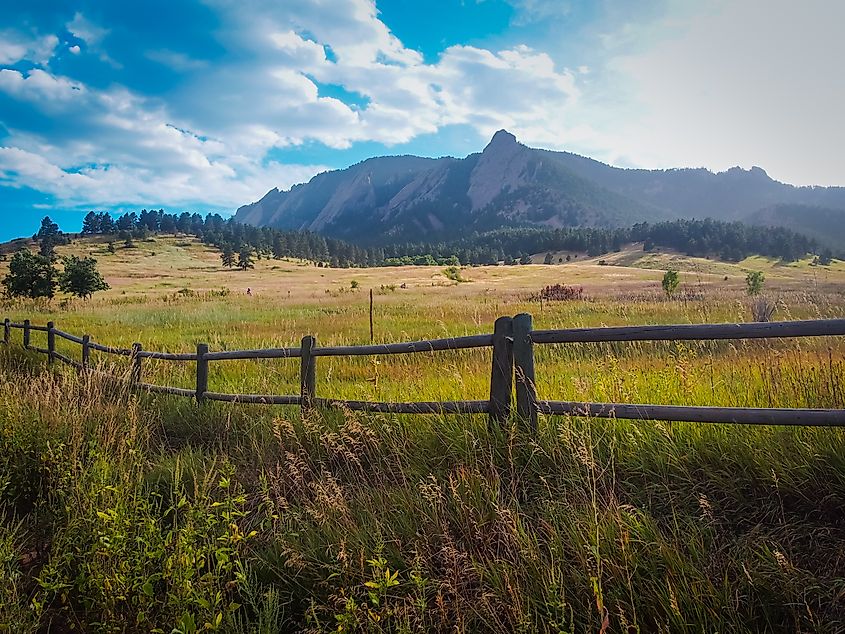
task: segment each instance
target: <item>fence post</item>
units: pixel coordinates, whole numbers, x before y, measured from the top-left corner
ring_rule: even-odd
[[[208,391],[208,361],[206,355],[209,349],[207,344],[201,343],[197,345],[196,388],[196,399],[198,403],[203,402],[205,393]]]
[[[513,351],[515,367],[517,415],[521,421],[528,424],[529,429],[532,433],[536,433],[538,416],[533,347],[530,335],[532,328],[532,315],[525,313],[513,317]]]
[[[23,345],[25,349],[28,349],[30,345],[30,319],[25,319],[23,323]]]
[[[300,386],[301,406],[301,414],[304,415],[313,408],[314,400],[316,396],[316,369],[315,358],[312,353],[316,343],[316,337],[309,335],[302,338],[301,343]]]
[[[86,334],[82,336],[82,363],[83,369],[88,369],[90,362],[90,335]]]
[[[4,323],[4,338],[3,340],[6,345],[9,345],[10,343],[11,328],[10,323],[11,323],[9,318],[5,318]]]
[[[513,391],[514,360],[513,351],[513,319],[509,317],[501,317],[496,320],[494,327],[491,379],[490,383],[489,422],[491,427],[507,422],[510,416]]]
[[[47,324],[48,357],[48,364],[53,364],[55,359],[55,341],[54,322],[50,321]]]
[[[132,344],[131,367],[130,381],[133,386],[141,382],[142,358],[137,354],[142,351],[142,345],[136,342]]]

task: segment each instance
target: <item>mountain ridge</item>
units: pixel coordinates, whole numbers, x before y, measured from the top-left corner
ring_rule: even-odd
[[[718,173],[700,167],[653,170],[615,167],[574,153],[531,148],[519,142],[512,133],[500,129],[482,151],[463,158],[427,158],[408,155],[369,158],[345,169],[324,172],[286,191],[272,189],[258,201],[238,208],[235,218],[244,223],[287,229],[304,229],[359,242],[372,243],[414,239],[435,240],[458,232],[490,230],[505,227],[617,227],[676,218],[709,218],[798,227],[801,219],[791,217],[787,209],[806,206],[830,208],[835,224],[845,230],[845,187],[797,187],[771,179],[762,167],[732,168]],[[778,207],[778,213],[763,212]]]

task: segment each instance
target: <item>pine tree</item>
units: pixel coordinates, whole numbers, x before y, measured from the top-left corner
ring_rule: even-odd
[[[220,257],[224,267],[230,268],[234,266],[235,262],[235,252],[230,244],[226,243],[223,247],[223,249]]]
[[[662,287],[668,298],[671,297],[679,285],[679,276],[677,271],[673,269],[668,269],[665,273],[662,280]]]
[[[93,235],[100,232],[100,222],[99,215],[93,211],[90,211],[85,217],[83,221],[82,230],[82,235]]]
[[[237,265],[240,269],[245,270],[249,269],[254,268],[254,264],[252,258],[252,249],[248,246],[243,246],[239,253]]]
[[[116,228],[114,220],[110,214],[106,212],[104,212],[99,215],[99,229],[100,233],[107,234],[112,234],[116,232]]]
[[[42,219],[40,228],[36,236],[39,243],[39,254],[53,262],[56,258],[55,251],[55,246],[61,243],[61,233],[58,225],[47,216]]]
[[[747,292],[749,296],[759,295],[763,288],[765,281],[765,277],[762,271],[753,271],[748,273],[746,278]]]

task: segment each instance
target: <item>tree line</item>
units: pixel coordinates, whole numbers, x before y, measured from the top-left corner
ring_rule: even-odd
[[[292,257],[312,261],[316,265],[336,268],[411,265],[447,265],[529,264],[531,254],[546,253],[545,263],[549,264],[578,257],[579,252],[594,256],[620,250],[624,244],[641,242],[645,251],[669,247],[687,255],[737,261],[751,255],[762,255],[792,262],[814,252],[818,264],[829,264],[833,254],[827,249],[820,251],[814,240],[783,227],[762,227],[712,220],[680,220],[657,223],[639,223],[627,228],[509,228],[468,235],[452,241],[432,243],[421,241],[365,247],[306,231],[283,230],[243,224],[216,214],[183,213],[177,214],[147,209],[114,217],[107,212],[89,212],[83,220],[82,235],[103,235],[124,241],[126,247],[134,246],[133,240],[146,239],[152,234],[165,233],[191,235],[218,249],[224,267],[253,268],[255,259]],[[94,258],[62,258],[63,270],[57,271],[56,246],[67,243],[70,238],[47,216],[33,237],[39,244],[39,254],[21,252],[13,256],[9,274],[3,281],[8,296],[52,297],[57,288],[84,298],[109,287],[98,273]],[[115,251],[110,240],[109,251]]]
[[[249,268],[254,258],[272,258],[279,259],[289,257],[310,260],[321,265],[344,268],[355,266],[378,266],[384,259],[383,248],[363,248],[344,241],[322,236],[313,232],[284,230],[242,224],[231,218],[226,219],[218,214],[208,214],[204,217],[197,213],[170,214],[160,210],[143,210],[139,213],[131,212],[114,218],[106,212],[89,212],[83,220],[82,235],[113,235],[120,241],[143,239],[156,233],[194,235],[203,242],[219,249],[224,266]]]
[[[306,231],[284,230],[246,225],[216,214],[201,215],[197,213],[167,214],[163,210],[153,211],[143,210],[138,214],[132,212],[114,219],[107,213],[90,212],[83,222],[83,234],[116,234],[119,239],[143,238],[150,233],[181,233],[195,236],[219,249],[224,265],[248,268],[253,258],[302,258],[325,266],[338,267],[409,265],[478,265],[499,263],[529,263],[529,254],[566,251],[584,253],[592,257],[619,250],[627,243],[642,242],[645,251],[661,248],[671,248],[690,256],[713,257],[727,261],[738,261],[752,255],[761,255],[793,262],[809,253],[818,253],[823,261],[829,261],[833,254],[821,249],[814,240],[784,227],[765,227],[713,220],[679,220],[656,223],[639,223],[627,228],[508,228],[473,234],[454,240],[434,243],[419,241],[365,247]]]
[[[394,244],[385,247],[386,264],[412,264],[425,257],[438,261],[455,256],[462,264],[529,263],[529,254],[548,253],[546,263],[554,263],[551,252],[570,252],[569,258],[583,252],[592,257],[620,250],[624,244],[642,242],[644,251],[651,251],[657,248],[671,248],[689,256],[718,258],[727,261],[739,261],[751,255],[761,255],[780,259],[787,262],[799,259],[810,253],[820,253],[820,263],[829,263],[832,254],[825,250],[819,252],[818,244],[814,240],[785,228],[749,226],[738,222],[726,222],[707,219],[703,220],[679,220],[656,223],[639,223],[627,228],[593,228],[585,227],[552,229],[536,228],[515,228],[503,229],[467,236],[451,242]]]
[[[284,230],[246,225],[213,213],[204,217],[197,213],[168,214],[162,210],[154,211],[142,210],[139,215],[133,212],[114,219],[107,213],[88,213],[83,224],[83,234],[116,234],[119,239],[143,238],[150,233],[181,233],[193,235],[218,248],[225,265],[249,268],[253,258],[277,258],[292,257],[310,260],[322,265],[336,267],[410,265],[478,265],[499,263],[529,263],[529,254],[566,251],[584,253],[592,257],[620,250],[625,243],[643,242],[645,252],[658,248],[671,248],[690,256],[713,257],[728,261],[738,261],[753,254],[794,261],[810,253],[817,253],[828,261],[832,254],[820,250],[816,241],[786,228],[751,226],[740,223],[711,220],[679,220],[656,223],[639,223],[627,228],[602,228],[580,227],[551,229],[537,228],[510,228],[472,234],[455,240],[433,243],[420,241],[365,247],[306,231]]]

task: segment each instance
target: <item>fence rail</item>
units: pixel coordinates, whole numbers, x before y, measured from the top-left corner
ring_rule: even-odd
[[[129,382],[131,386],[142,391],[194,398],[199,402],[208,401],[277,405],[297,405],[305,411],[318,407],[337,407],[359,411],[407,414],[488,414],[492,423],[501,423],[511,418],[514,411],[519,420],[536,430],[538,414],[559,414],[604,418],[768,425],[845,426],[845,409],[754,408],[614,403],[598,403],[540,400],[536,388],[533,345],[647,341],[729,340],[794,337],[845,336],[845,319],[814,320],[762,323],[653,325],[549,330],[533,330],[531,314],[496,319],[493,334],[487,334],[397,343],[318,347],[314,336],[304,336],[299,347],[276,348],[211,352],[206,344],[199,343],[195,353],[146,352],[138,342],[130,348],[113,347],[92,341],[90,335],[78,336],[59,330],[52,321],[45,326],[32,325],[29,319],[17,324],[5,318],[2,344],[11,345],[11,330],[23,330],[23,348],[48,355],[49,364],[57,360],[83,371],[94,371],[90,359],[91,350],[130,358]],[[319,398],[316,393],[316,361],[319,357],[404,354],[468,349],[492,348],[490,388],[490,399],[428,402],[380,402]],[[294,395],[230,394],[208,390],[209,363],[213,361],[293,358],[300,359],[300,394]],[[196,386],[193,390],[141,382],[143,359],[196,363]],[[56,336],[82,347],[80,362],[56,351]],[[47,333],[48,348],[32,346],[32,331]]]

